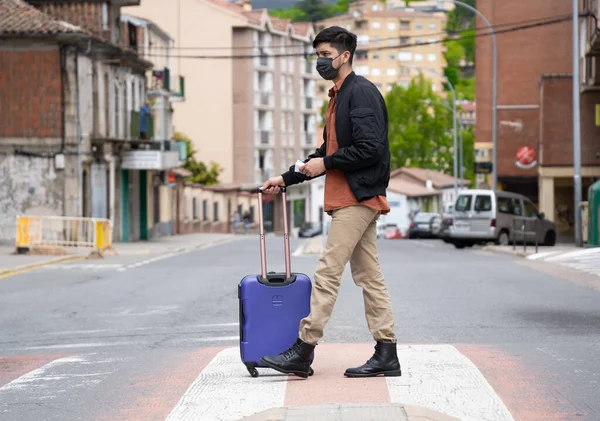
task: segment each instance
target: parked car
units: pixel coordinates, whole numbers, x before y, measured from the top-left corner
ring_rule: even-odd
[[[438,219],[437,225],[439,226],[439,214],[433,213],[423,212],[419,212],[414,218],[409,228],[408,234],[410,239],[419,238],[434,238],[436,234],[433,234],[433,227],[436,223],[436,219]]]
[[[437,237],[447,243],[451,242],[450,241],[450,227],[453,222],[453,204],[449,204],[444,207],[444,211],[440,217],[441,219],[440,228],[437,234]]]
[[[380,239],[386,238],[386,225],[384,222],[380,221],[378,221],[376,225],[377,238]]]
[[[310,222],[312,223],[307,223],[302,226],[299,231],[298,236],[301,238],[309,238],[317,236],[321,234],[322,234],[323,230],[322,225],[320,222]]]
[[[478,243],[494,242],[500,245],[509,245],[512,241],[532,243],[536,241],[540,244],[548,246],[555,246],[557,235],[556,224],[546,219],[543,213],[539,213],[535,205],[526,197],[519,194],[501,191],[485,190],[473,190],[461,191],[455,203],[452,224],[450,228],[450,241],[458,248],[470,247]],[[525,230],[525,239],[521,233],[521,228],[524,224]]]

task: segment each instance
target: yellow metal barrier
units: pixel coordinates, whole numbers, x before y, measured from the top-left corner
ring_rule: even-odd
[[[77,248],[78,249],[91,249],[92,253],[101,255],[108,250],[114,251],[112,244],[112,221],[104,218],[91,218],[48,216],[17,216],[16,229],[16,244],[17,252],[21,253],[33,250],[44,250]]]

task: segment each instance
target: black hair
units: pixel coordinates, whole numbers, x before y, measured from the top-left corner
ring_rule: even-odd
[[[351,65],[352,63],[357,44],[357,36],[344,28],[337,26],[332,26],[324,29],[317,35],[313,41],[313,48],[315,48],[321,43],[328,43],[340,53],[347,51],[351,52],[349,62]]]

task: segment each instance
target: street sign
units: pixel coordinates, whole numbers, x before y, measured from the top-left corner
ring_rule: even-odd
[[[492,173],[493,166],[491,162],[475,162],[474,165],[474,173],[477,174],[488,174]]]

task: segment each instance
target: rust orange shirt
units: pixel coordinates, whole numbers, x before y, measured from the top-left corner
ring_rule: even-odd
[[[329,215],[334,210],[355,205],[362,205],[367,206],[379,211],[383,214],[389,213],[390,209],[387,200],[385,196],[376,196],[359,203],[349,186],[345,175],[342,170],[334,169],[326,170],[325,182],[324,203],[324,209]],[[330,89],[329,94],[330,100],[326,112],[326,155],[331,155],[339,149],[336,133],[335,123],[336,111],[336,95],[345,80],[341,80]]]

